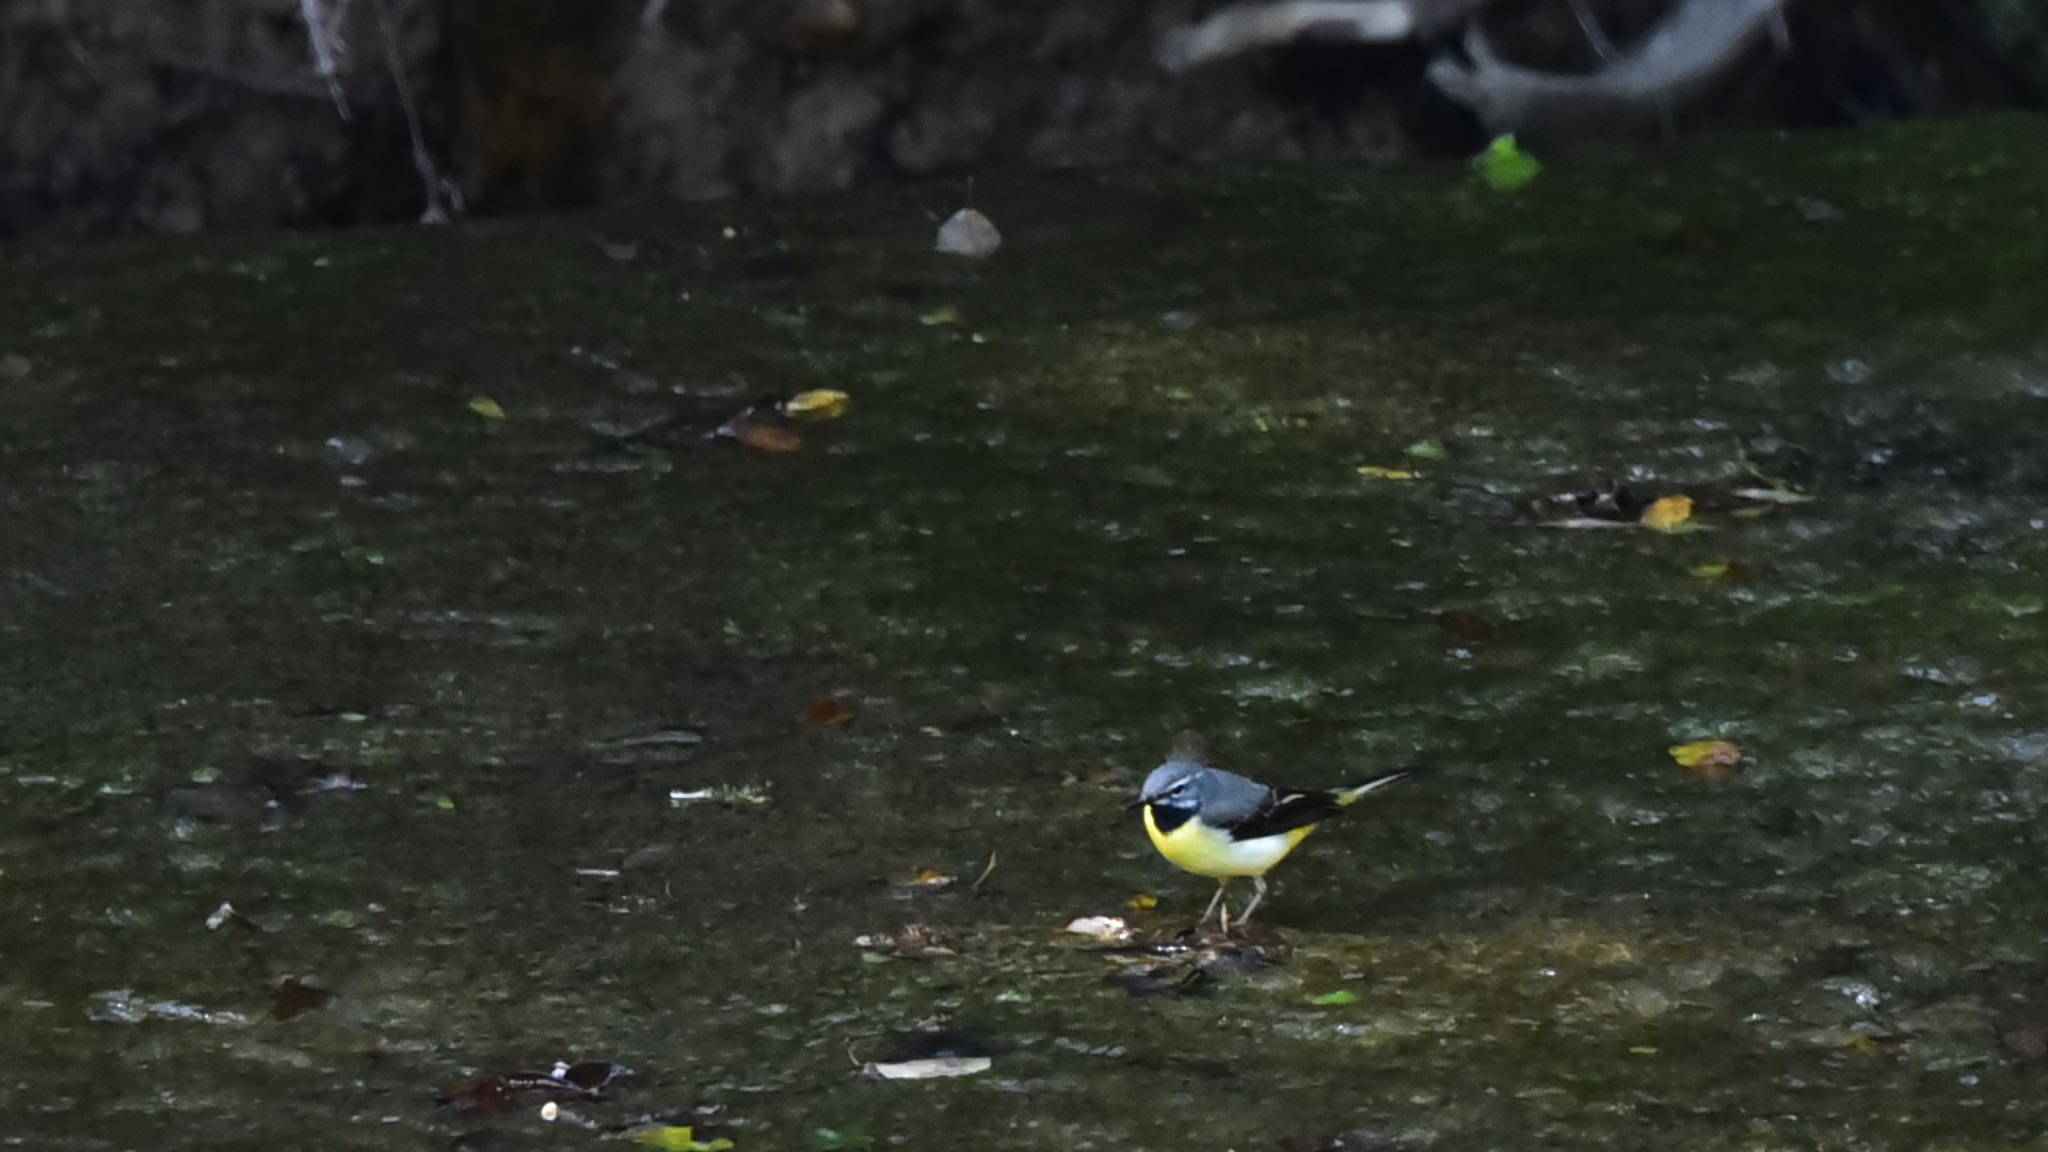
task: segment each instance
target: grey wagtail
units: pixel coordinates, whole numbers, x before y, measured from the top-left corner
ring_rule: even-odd
[[[1418,773],[1419,768],[1405,767],[1381,772],[1330,792],[1271,787],[1206,764],[1182,743],[1146,780],[1138,798],[1127,807],[1142,810],[1144,826],[1154,847],[1170,862],[1189,873],[1218,879],[1218,888],[1197,928],[1221,911],[1221,928],[1227,937],[1232,920],[1224,897],[1232,878],[1251,876],[1256,892],[1236,921],[1242,928],[1269,890],[1265,876],[1323,821],[1337,815],[1365,795]]]

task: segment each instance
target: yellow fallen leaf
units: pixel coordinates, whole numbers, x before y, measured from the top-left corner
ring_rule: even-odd
[[[692,1126],[678,1126],[660,1125],[640,1129],[633,1133],[635,1143],[664,1152],[722,1152],[736,1146],[730,1139],[720,1138],[709,1141],[696,1141]]]
[[[1689,569],[1690,575],[1703,580],[1716,580],[1728,576],[1730,569],[1730,564],[1723,562],[1698,564]]]
[[[1727,778],[1742,757],[1741,749],[1730,741],[1709,739],[1671,746],[1667,752],[1679,765],[1712,782],[1718,782]]]
[[[1632,1046],[1628,1050],[1632,1055],[1647,1056],[1657,1055],[1660,1052],[1658,1048],[1651,1046]]]
[[[1159,901],[1155,895],[1148,893],[1141,893],[1132,897],[1126,904],[1132,909],[1139,911],[1148,911],[1158,907]]]
[[[1683,494],[1664,497],[1655,501],[1644,509],[1638,521],[1645,526],[1661,531],[1671,531],[1690,520],[1693,509],[1693,499]]]
[[[1362,465],[1357,468],[1357,473],[1364,477],[1396,481],[1412,481],[1418,479],[1418,474],[1412,471],[1371,465]]]
[[[500,404],[488,396],[479,395],[471,399],[467,406],[470,411],[488,420],[502,420],[506,419],[506,413]]]
[[[792,417],[811,419],[831,419],[843,415],[850,403],[850,396],[842,391],[830,389],[814,389],[801,392],[789,398],[783,405],[784,413]]]
[[[897,888],[919,888],[932,889],[948,887],[956,882],[956,877],[944,873],[934,868],[924,868],[893,882]]]

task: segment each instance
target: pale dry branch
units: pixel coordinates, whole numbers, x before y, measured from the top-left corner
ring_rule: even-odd
[[[341,85],[333,19],[322,9],[322,0],[299,0],[300,16],[306,27],[316,67],[339,117],[345,121],[350,120],[350,111]]]
[[[1418,33],[1417,14],[1409,0],[1285,0],[1279,3],[1251,3],[1226,6],[1193,26],[1174,29],[1163,39],[1156,55],[1160,65],[1169,71],[1180,72],[1227,57],[1291,42],[1311,34],[1361,42],[1393,43],[1410,39]]]
[[[1466,63],[1444,54],[1430,64],[1429,78],[1447,96],[1470,109],[1491,132],[1568,132],[1574,134],[1667,122],[1672,110],[1697,98],[1726,76],[1768,31],[1784,43],[1783,9],[1788,0],[1682,0],[1644,39],[1585,74],[1556,74],[1524,68],[1501,60],[1476,24],[1465,37]]]
[[[414,165],[424,185],[426,202],[420,221],[429,224],[448,224],[461,215],[463,204],[459,189],[454,182],[442,175],[426,143],[416,103],[401,54],[397,29],[390,12],[390,0],[373,0],[387,67],[393,79],[410,135]]]
[[[1544,131],[1579,134],[1669,122],[1674,109],[1698,98],[1727,75],[1768,29],[1783,50],[1788,47],[1782,10],[1791,0],[1678,0],[1648,36],[1620,51],[1608,39],[1583,0],[1568,1],[1601,66],[1587,73],[1555,73],[1526,68],[1501,60],[1477,20],[1491,0],[1278,0],[1270,3],[1243,2],[1228,5],[1195,24],[1170,31],[1162,41],[1157,54],[1162,67],[1179,72],[1228,57],[1309,38],[1368,43],[1426,40],[1464,26],[1465,61],[1446,52],[1431,62],[1428,75],[1437,88],[1472,111],[1491,132]]]

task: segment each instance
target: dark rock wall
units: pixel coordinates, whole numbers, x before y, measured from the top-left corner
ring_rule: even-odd
[[[1173,78],[1152,63],[1160,34],[1215,7],[1213,0],[498,0],[319,0],[336,17],[337,56],[351,117],[341,119],[313,65],[298,0],[5,0],[0,3],[0,234],[301,225],[415,218],[424,199],[392,64],[408,78],[429,153],[481,213],[559,208],[651,194],[692,198],[823,188],[1017,166],[1334,155],[1379,159],[1468,149],[1476,129],[1422,80],[1427,48],[1296,45]],[[1796,0],[1792,60],[1767,62],[1713,115],[1795,124],[1946,112],[2039,99],[2042,19],[2010,0]],[[1491,16],[1504,51],[1543,67],[1586,67],[1590,57],[1565,0],[1497,0]],[[1663,0],[1598,0],[1604,24],[1622,40],[1653,22]],[[394,33],[387,53],[379,5]]]

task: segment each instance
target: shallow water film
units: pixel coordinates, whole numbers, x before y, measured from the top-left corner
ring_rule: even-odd
[[[1510,193],[1457,168],[1388,176],[1333,170],[1045,180],[976,190],[1004,245],[979,263],[932,252],[948,189],[415,232],[159,241],[0,256],[0,1035],[0,1140],[39,1149],[732,1147],[736,1149],[1993,1149],[2048,1133],[2048,897],[2040,826],[2048,795],[2048,468],[2039,449],[2048,403],[2048,161],[2038,121],[2008,120],[1836,138],[1699,140],[1652,155],[1556,162]],[[1185,937],[1214,888],[1160,860],[1125,803],[1183,728],[1238,773],[1323,788],[1398,762],[1426,766],[1305,841],[1240,943]]]

